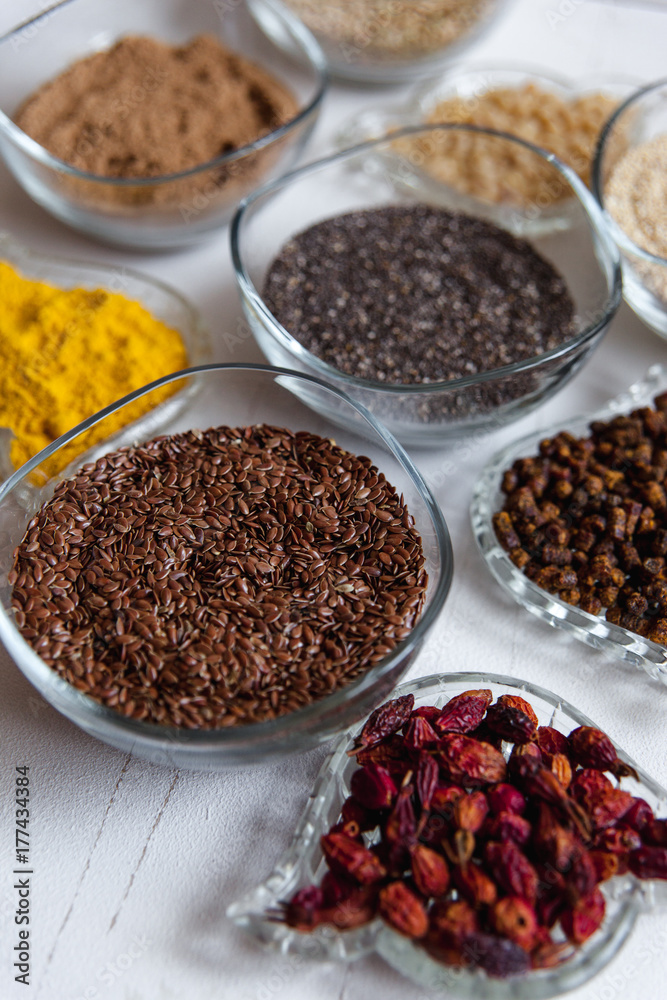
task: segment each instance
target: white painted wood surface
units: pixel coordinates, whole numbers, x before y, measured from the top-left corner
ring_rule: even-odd
[[[233,927],[225,918],[226,905],[266,876],[286,846],[307,798],[324,752],[241,773],[199,774],[163,769],[126,756],[87,737],[43,702],[4,653],[0,655],[0,998],[44,1000],[362,1000],[432,1000],[377,959],[350,965],[313,965],[268,953]],[[457,574],[438,626],[410,672],[415,677],[442,669],[486,669],[532,680],[563,695],[594,719],[662,784],[667,785],[667,691],[638,671],[595,652],[536,621],[501,594],[476,553],[467,513],[472,482],[489,456],[503,444],[532,429],[596,407],[658,361],[667,363],[667,346],[623,306],[606,339],[587,366],[557,398],[517,425],[491,436],[464,441],[439,454],[414,453],[445,512],[454,541]],[[504,19],[469,56],[476,61],[522,61],[573,77],[595,73],[630,75],[646,82],[667,74],[667,3],[588,0],[516,0]],[[226,232],[196,250],[164,256],[132,255],[95,245],[52,220],[31,202],[0,165],[0,226],[35,248],[116,264],[126,262],[171,282],[198,303],[215,337],[217,360],[260,360],[259,350],[248,340],[228,346],[240,314]],[[656,1000],[667,995],[667,923],[664,912],[641,917],[629,941],[606,970],[586,986],[568,995],[574,1000]],[[29,764],[32,794],[31,986],[14,983],[15,891],[12,879],[14,848],[12,797],[15,765]],[[362,108],[403,100],[406,89],[378,90],[333,86],[308,157],[324,152],[342,121]],[[4,31],[39,7],[33,0],[1,0],[0,31]]]

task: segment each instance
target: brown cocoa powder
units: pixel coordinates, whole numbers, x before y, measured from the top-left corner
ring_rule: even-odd
[[[297,112],[293,96],[273,77],[241,56],[226,49],[213,36],[198,36],[182,46],[170,46],[152,38],[129,36],[108,49],[78,61],[27,99],[14,118],[17,125],[54,155],[83,171],[107,177],[140,178],[168,175],[190,169],[247,144],[284,123]]]

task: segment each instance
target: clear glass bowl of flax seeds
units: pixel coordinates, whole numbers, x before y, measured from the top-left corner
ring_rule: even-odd
[[[620,258],[596,201],[573,171],[555,157],[518,138],[468,125],[409,126],[312,163],[249,195],[240,206],[231,228],[232,252],[244,310],[255,337],[270,362],[319,376],[365,404],[403,444],[430,448],[474,432],[491,430],[518,418],[556,392],[578,370],[601,339],[621,300]],[[483,172],[484,152],[493,152],[494,182],[491,194],[459,184],[474,148],[476,169]],[[553,198],[565,196],[572,206],[561,227],[553,224]],[[531,175],[531,191],[539,180],[539,197],[526,199],[526,173]],[[435,177],[427,167],[435,151],[441,169]],[[496,170],[504,155],[513,169]],[[451,164],[451,178],[441,170]]]
[[[0,553],[2,559],[0,637],[19,668],[50,704],[85,731],[111,745],[163,764],[210,770],[259,763],[319,745],[360,719],[385,699],[406,670],[445,603],[454,565],[444,517],[412,461],[385,428],[362,406],[317,378],[262,366],[207,365],[165,377],[96,414],[38,454],[0,487]],[[167,413],[156,437],[154,414],[106,437],[55,476],[48,460],[96,426],[101,429],[138,398],[163,385],[196,387],[184,409]]]
[[[623,268],[623,290],[625,299],[638,316],[660,336],[667,338],[667,80],[663,79],[636,90],[610,117],[600,135],[593,165],[593,189],[603,209],[611,231],[621,251]]]
[[[259,183],[288,169],[300,155],[315,125],[326,86],[326,63],[315,38],[289,10],[268,0],[277,31],[298,60],[289,56],[260,29],[243,3],[212,0],[122,0],[61,0],[0,38],[0,153],[17,181],[34,201],[65,224],[103,242],[151,251],[199,243],[225,226],[241,198]]]

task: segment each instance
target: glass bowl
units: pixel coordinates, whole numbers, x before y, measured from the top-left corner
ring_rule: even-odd
[[[621,300],[620,259],[595,200],[576,175],[552,156],[514,137],[468,126],[410,126],[382,138],[363,143],[303,167],[248,196],[240,206],[231,226],[232,254],[244,312],[257,341],[270,363],[321,376],[365,404],[404,444],[434,447],[473,432],[493,429],[519,418],[557,391],[579,369],[603,335]],[[427,384],[388,384],[345,374],[315,356],[276,320],[261,295],[269,266],[289,238],[322,220],[345,212],[395,205],[409,206],[427,203],[491,221],[517,236],[529,235],[534,248],[560,271],[575,303],[577,334],[560,346],[538,356],[478,374]],[[472,197],[429,176],[422,168],[423,148],[438,148],[440,142],[480,135],[512,152],[520,148],[530,169],[537,165],[546,171],[546,179],[572,190],[573,207],[566,225],[554,227],[548,198],[544,206],[519,200],[520,175],[507,179],[508,199],[500,205]],[[468,163],[465,149],[458,144],[462,169]],[[545,232],[539,225],[546,218]]]
[[[50,704],[85,731],[111,745],[153,761],[200,770],[212,770],[259,763],[309,749],[331,738],[383,701],[404,673],[442,609],[450,585],[453,568],[451,545],[444,517],[412,461],[387,431],[365,409],[334,388],[308,376],[261,366],[212,365],[189,369],[161,379],[96,414],[29,461],[0,488],[0,538],[1,578],[0,637],[21,671]],[[50,496],[58,482],[83,464],[126,444],[139,444],[155,436],[155,418],[138,421],[78,457],[61,475],[49,477],[44,462],[70,442],[76,442],[87,429],[128,406],[134,400],[162,385],[184,386],[192,385],[187,408],[160,421],[161,434],[220,425],[242,426],[264,423],[331,437],[335,433],[327,412],[351,412],[354,431],[335,431],[336,444],[358,455],[367,455],[405,499],[420,534],[429,579],[422,616],[405,640],[356,680],[311,705],[273,720],[206,731],[175,728],[132,720],[84,695],[59,677],[22,638],[11,609],[11,588],[8,579],[15,549],[33,515]],[[36,471],[47,481],[43,487],[34,485]]]
[[[387,0],[285,0],[286,4],[311,30],[325,53],[331,73],[337,78],[369,84],[391,84],[434,73],[453,58],[457,58],[483,36],[509,4],[509,0],[460,0],[454,3],[441,0],[427,0],[418,4],[412,1],[398,3]],[[270,36],[281,44],[266,13],[267,0],[248,0],[251,10]]]
[[[115,0],[63,0],[0,38],[0,62],[4,68],[0,85],[0,150],[12,174],[36,202],[66,224],[106,243],[151,250],[165,249],[199,242],[226,223],[241,198],[261,181],[285,171],[298,158],[314,127],[326,86],[324,56],[308,31],[290,12],[268,1],[276,31],[301,58],[297,62],[268,40],[242,3],[211,0]],[[259,65],[286,86],[297,100],[298,112],[292,120],[251,143],[194,168],[175,174],[142,179],[110,178],[78,170],[54,156],[15,125],[11,118],[25,98],[81,57],[109,47],[122,35],[148,35],[177,45],[202,32],[219,38],[225,45]],[[151,99],[149,86],[135,100]]]
[[[656,365],[649,370],[645,378],[595,412],[526,436],[499,452],[486,466],[474,487],[471,511],[473,530],[479,548],[491,573],[507,593],[526,609],[550,625],[562,629],[594,648],[606,651],[645,671],[654,679],[667,685],[667,648],[598,616],[590,614],[538,586],[514,565],[496,537],[492,521],[493,514],[501,509],[504,495],[501,489],[503,473],[518,458],[535,455],[542,440],[564,430],[576,436],[588,435],[591,421],[605,421],[643,406],[651,405],[655,396],[667,390],[667,369]]]
[[[209,334],[198,311],[192,303],[172,287],[150,276],[135,271],[123,265],[112,266],[95,264],[60,256],[55,257],[34,251],[23,246],[7,233],[0,232],[0,260],[7,263],[22,276],[31,280],[41,281],[64,289],[81,288],[92,290],[103,289],[139,302],[154,316],[179,332],[185,345],[189,365],[193,366],[208,362],[211,358],[211,346]],[[13,435],[9,429],[0,427],[0,481],[13,473],[15,468],[10,458],[10,448]],[[186,403],[190,389],[185,386],[164,403],[158,412],[162,414],[176,410]],[[156,431],[159,426],[157,411],[152,418]]]
[[[665,184],[667,149],[667,80],[662,80],[636,90],[612,115],[601,132],[593,164],[593,190],[604,211],[610,229],[621,251],[622,260],[624,297],[636,314],[652,329],[663,337],[667,337],[667,239],[664,228]],[[643,146],[660,141],[662,136],[662,154],[646,152],[647,161],[641,164]],[[612,183],[618,190],[609,190]]]
[[[569,140],[571,157],[559,157],[576,171],[582,181],[590,187],[591,162],[598,134],[606,115],[583,137],[579,128],[576,148],[572,148],[572,141],[561,120],[552,121],[542,108],[538,111],[533,104],[521,116],[504,108],[504,114],[516,124],[516,129],[508,127],[508,121],[500,122],[486,110],[481,121],[476,110],[480,98],[490,91],[505,89],[518,91],[527,85],[535,85],[538,89],[567,103],[596,94],[603,94],[619,104],[638,86],[637,81],[601,75],[572,80],[547,73],[533,66],[472,64],[450,66],[440,77],[420,83],[403,101],[392,109],[387,107],[369,108],[351,117],[343,126],[338,135],[339,148],[382,136],[398,128],[420,123],[424,125],[442,123],[445,119],[436,117],[436,110],[442,102],[456,100],[459,104],[449,121],[453,124],[468,124],[510,132],[542,148],[547,144],[543,140],[552,134],[554,144],[561,147]],[[575,197],[554,198],[550,204],[542,204],[539,218],[534,220],[536,232],[545,233],[551,224],[556,229],[568,224],[570,217],[576,218],[578,209]],[[551,147],[548,152],[559,152]],[[530,231],[526,224],[524,232]]]
[[[310,933],[302,933],[272,919],[269,914],[301,888],[319,882],[326,869],[319,840],[339,818],[341,804],[349,794],[350,779],[358,764],[346,754],[359,730],[357,726],[343,736],[323,764],[308,803],[288,849],[265,882],[229,907],[226,914],[238,925],[283,955],[292,954],[324,961],[350,961],[376,953],[400,973],[420,985],[429,997],[448,996],[494,1000],[543,1000],[569,991],[591,979],[612,959],[630,933],[638,914],[658,903],[662,908],[667,900],[667,885],[640,881],[629,874],[615,878],[601,887],[606,897],[606,916],[600,929],[567,960],[554,968],[533,971],[503,980],[487,977],[483,972],[452,968],[436,962],[422,949],[378,920],[355,930],[340,931],[331,926],[321,926]],[[463,672],[444,675],[433,675],[399,686],[394,696],[413,693],[416,707],[433,704],[441,706],[455,695],[469,689],[490,688],[494,699],[503,694],[517,694],[531,702],[541,725],[550,725],[564,734],[581,725],[594,726],[590,720],[562,698],[536,685],[507,676],[485,673]],[[637,767],[638,780],[623,778],[623,788],[644,798],[659,816],[667,814],[667,791]],[[632,761],[617,747],[618,756],[633,767]]]

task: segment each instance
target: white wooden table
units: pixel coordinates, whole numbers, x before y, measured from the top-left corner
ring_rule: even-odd
[[[428,1000],[423,992],[375,959],[350,965],[315,965],[269,953],[228,923],[226,905],[266,877],[287,845],[324,754],[322,750],[265,768],[236,773],[202,774],[160,768],[117,752],[86,736],[50,708],[31,688],[4,651],[0,655],[0,998],[44,1000],[372,1000]],[[444,612],[411,672],[412,678],[443,669],[486,669],[534,681],[564,696],[593,718],[657,780],[667,786],[667,691],[644,675],[549,628],[512,603],[490,577],[474,545],[467,515],[472,483],[489,456],[503,444],[538,427],[592,409],[642,375],[652,362],[667,362],[667,345],[623,307],[590,363],[558,397],[516,425],[488,437],[472,437],[442,452],[414,454],[444,510],[454,540],[456,575]],[[616,73],[648,81],[666,75],[667,3],[588,0],[515,0],[514,7],[470,55],[477,60],[526,62],[568,76]],[[233,337],[240,314],[226,231],[201,248],[165,256],[132,255],[93,244],[57,223],[34,205],[0,166],[0,225],[32,247],[114,264],[129,263],[172,283],[197,303],[214,335],[216,361],[260,361],[260,352],[251,340]],[[573,1000],[655,1000],[667,996],[667,921],[664,914],[643,916],[622,951],[598,977],[570,995]],[[29,987],[14,981],[15,915],[13,793],[15,766],[29,764],[32,794],[31,970]],[[370,106],[401,101],[405,90],[358,89],[350,85],[331,88],[309,155],[313,159],[328,147],[338,127],[349,115]],[[0,6],[0,32],[41,7],[33,0],[4,0]]]

